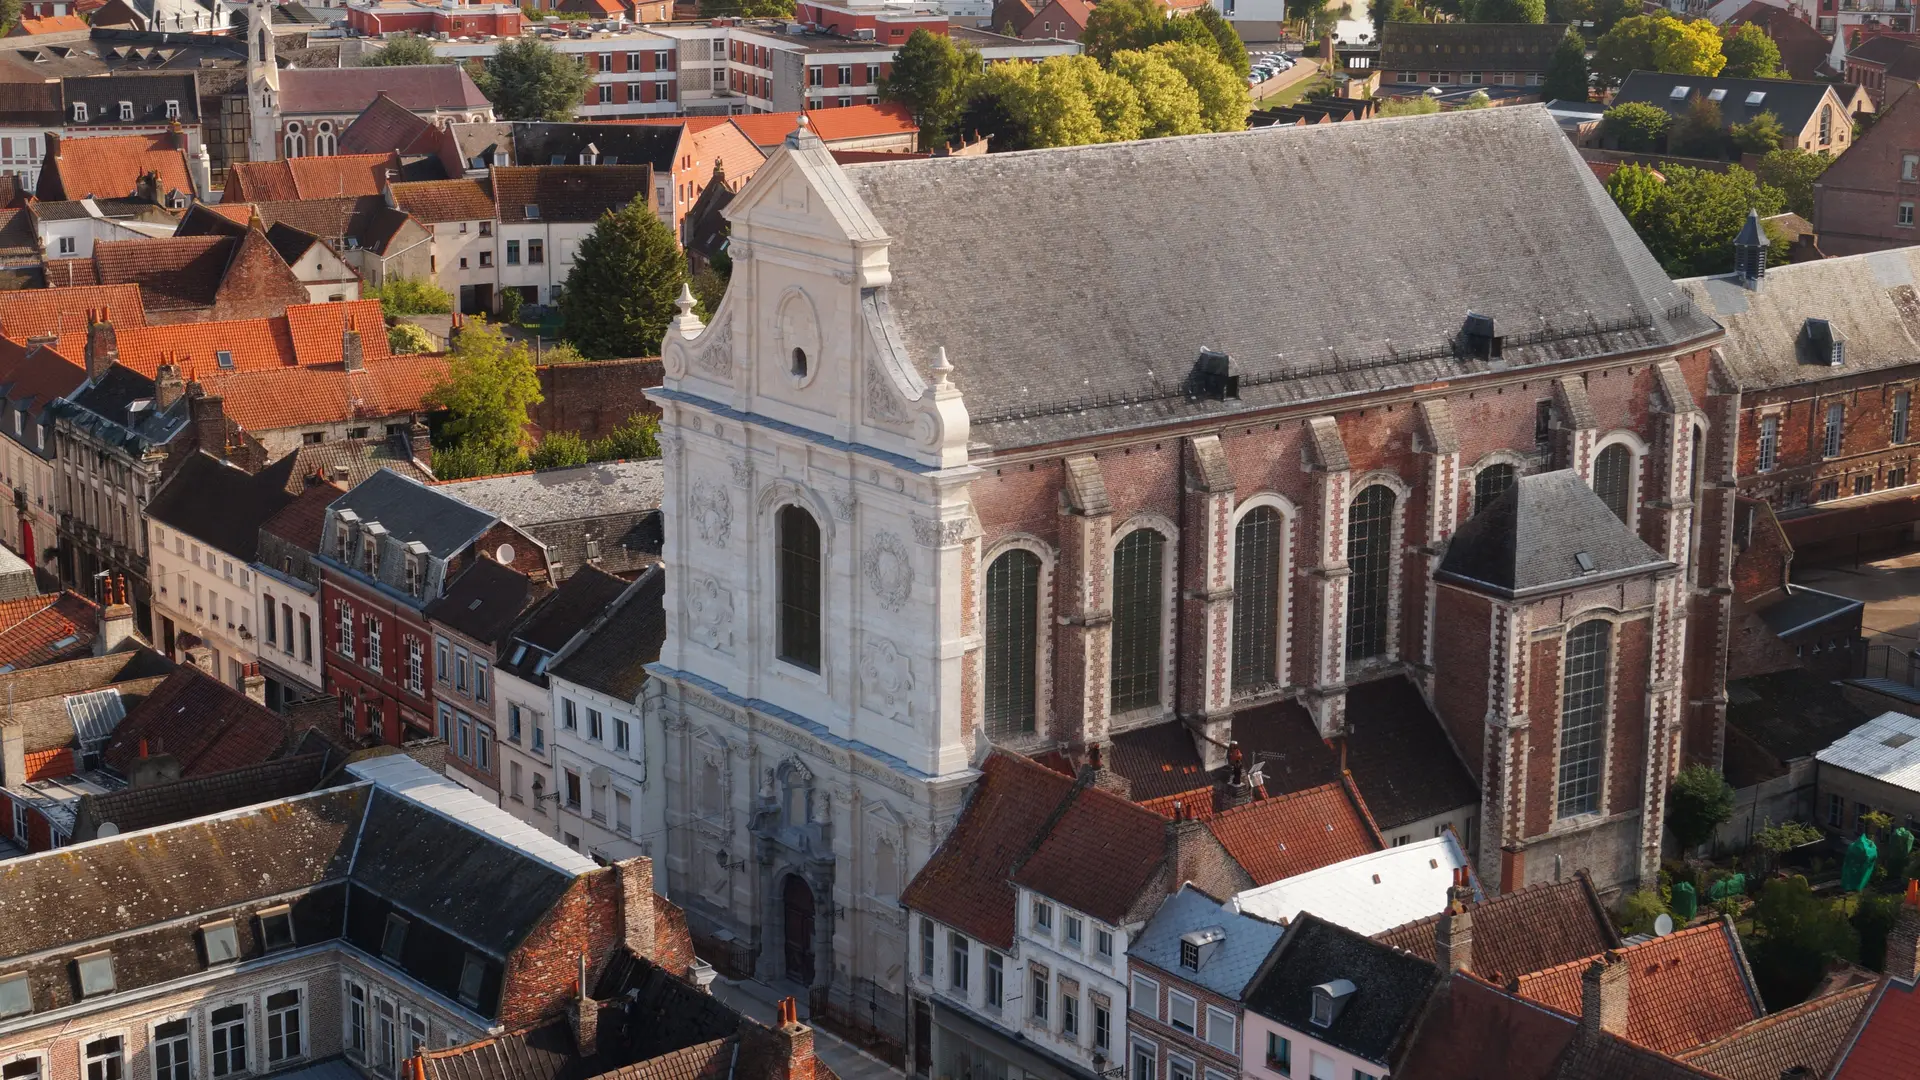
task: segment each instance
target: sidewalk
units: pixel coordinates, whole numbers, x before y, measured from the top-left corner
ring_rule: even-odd
[[[777,1000],[792,993],[801,1011],[801,1020],[806,1020],[807,1001],[796,985],[785,989],[752,980],[738,981],[718,977],[710,987],[715,997],[740,1012],[770,1026],[775,1022]],[[903,1073],[819,1027],[814,1027],[815,1054],[842,1080],[900,1080]]]

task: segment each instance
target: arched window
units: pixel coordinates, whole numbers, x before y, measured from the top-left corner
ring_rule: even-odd
[[[1348,528],[1347,559],[1351,572],[1348,588],[1347,661],[1356,662],[1388,654],[1389,603],[1392,584],[1392,562],[1397,544],[1396,513],[1397,498],[1392,489],[1378,483],[1363,490],[1351,503]]]
[[[994,559],[986,575],[985,721],[989,738],[1034,734],[1036,727],[1036,712],[1040,558],[1031,551],[1014,548]]]
[[[821,650],[821,540],[819,526],[811,514],[799,506],[788,505],[781,508],[777,516],[777,654],[780,659],[813,672],[820,670]]]
[[[1566,638],[1560,740],[1560,762],[1558,782],[1557,816],[1564,818],[1599,811],[1602,763],[1605,736],[1611,625],[1603,620],[1593,620],[1576,626]]]
[[[288,125],[285,140],[285,157],[290,159],[303,156],[305,141],[299,123],[295,122]]]
[[[320,156],[330,156],[335,153],[336,145],[336,138],[333,132],[333,125],[331,121],[320,121],[317,126],[314,142],[315,155]]]
[[[1625,523],[1630,523],[1630,506],[1633,466],[1633,452],[1626,445],[1615,443],[1602,450],[1595,461],[1592,487],[1605,504]]]
[[[1497,463],[1482,468],[1475,476],[1472,515],[1476,516],[1492,502],[1516,483],[1516,470],[1511,464]]]
[[[1261,505],[1247,512],[1236,525],[1234,538],[1235,590],[1232,635],[1232,690],[1239,692],[1279,685],[1278,640],[1280,618],[1279,595],[1284,552],[1284,519],[1274,507]]]
[[[1143,528],[1130,533],[1115,547],[1113,567],[1113,611],[1110,673],[1111,713],[1116,714],[1157,705],[1161,699],[1164,538],[1154,530]]]

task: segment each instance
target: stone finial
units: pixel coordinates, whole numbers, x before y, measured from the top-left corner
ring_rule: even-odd
[[[951,386],[950,377],[954,369],[947,356],[946,349],[942,346],[937,349],[936,358],[931,370],[935,377],[935,386],[939,389],[945,389]]]
[[[695,301],[688,283],[684,282],[675,302],[681,316],[687,316],[691,314]]]

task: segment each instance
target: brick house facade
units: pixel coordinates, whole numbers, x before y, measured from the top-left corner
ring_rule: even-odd
[[[1813,219],[1821,250],[1829,255],[1848,255],[1920,243],[1914,220],[1914,206],[1920,202],[1920,103],[1904,94],[1883,110],[1873,125],[1863,131],[1857,143],[1829,167],[1815,182]]]

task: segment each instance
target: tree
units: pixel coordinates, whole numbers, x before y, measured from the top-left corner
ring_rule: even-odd
[[[549,366],[579,364],[587,362],[588,358],[569,342],[562,341],[543,345],[536,353],[535,359],[538,366]]]
[[[623,208],[603,214],[590,234],[581,241],[562,296],[561,308],[568,338],[584,355],[594,358],[657,356],[680,290],[688,279],[687,265],[669,228],[652,212],[644,196],[638,196]]]
[[[793,0],[701,0],[699,7],[701,18],[731,17],[750,18],[779,18],[790,17],[794,14],[795,6]]]
[[[1719,826],[1731,819],[1734,802],[1734,790],[1719,772],[1709,766],[1695,765],[1684,768],[1671,784],[1668,795],[1667,824],[1683,851],[1691,851],[1708,842]]]
[[[1703,96],[1693,98],[1685,113],[1672,123],[1668,132],[1668,150],[1674,154],[1691,157],[1716,158],[1724,157],[1729,142],[1719,104]]]
[[[1204,25],[1214,40],[1219,57],[1223,64],[1243,82],[1251,70],[1251,62],[1243,41],[1235,29],[1210,3],[1197,8],[1190,17]]]
[[[363,299],[376,299],[381,302],[383,314],[388,317],[415,314],[446,314],[452,312],[453,300],[449,293],[431,281],[411,278],[393,278],[380,285],[362,287]]]
[[[1619,149],[1631,152],[1650,152],[1658,149],[1671,123],[1671,116],[1663,109],[1644,103],[1627,103],[1609,108],[1602,114],[1601,131],[1603,138]]]
[[[1578,32],[1569,27],[1551,58],[1543,80],[1542,97],[1547,100],[1587,101],[1590,96],[1590,75],[1586,58],[1585,42]]]
[[[525,448],[529,408],[543,400],[531,352],[524,342],[510,342],[499,328],[477,318],[468,322],[458,335],[448,358],[448,375],[431,393],[431,400],[452,414],[443,431],[453,445],[473,457],[476,468],[516,461]],[[436,472],[441,461],[436,452]]]
[[[971,133],[960,128],[959,117],[968,96],[969,84],[981,71],[981,58],[974,46],[958,43],[946,35],[936,35],[924,30],[915,30],[896,54],[890,73],[881,80],[881,96],[904,105],[918,118],[923,147],[934,148],[962,140]]]
[[[1732,144],[1739,151],[1746,154],[1765,155],[1781,148],[1785,139],[1785,132],[1774,113],[1766,110],[1745,123],[1732,125],[1729,134]]]
[[[1664,178],[1649,167],[1629,164],[1619,167],[1607,180],[1606,186],[1610,196],[1630,223],[1652,214],[1658,200],[1664,197]]]
[[[1152,47],[1148,52],[1163,59],[1180,73],[1198,96],[1203,130],[1218,132],[1244,130],[1251,107],[1250,93],[1243,74],[1235,74],[1229,67],[1200,48],[1186,42],[1167,42]]]
[[[370,54],[363,54],[361,66],[411,66],[432,65],[450,62],[438,57],[427,40],[411,34],[398,34],[387,39],[384,47]]]
[[[1823,898],[1816,897],[1804,876],[1768,882],[1751,910],[1752,933],[1745,943],[1757,985],[1769,1012],[1798,1003],[1817,984],[1830,960],[1851,959],[1858,957],[1858,936],[1845,914]]]
[[[1169,21],[1163,10],[1152,0],[1105,0],[1091,11],[1079,40],[1085,54],[1104,62],[1116,52],[1146,48],[1163,40],[1164,24]]]
[[[518,450],[504,452],[491,448],[468,447],[462,444],[435,448],[432,457],[432,470],[438,479],[447,480],[496,475],[524,471],[527,466],[527,455]]]
[[[658,441],[659,421],[655,416],[634,414],[608,435],[592,443],[591,460],[634,460],[660,458],[661,454]]]
[[[1722,172],[1663,164],[1664,184],[1644,185],[1646,170],[1631,166],[1618,169],[1608,181],[1608,191],[1642,240],[1673,278],[1725,273],[1732,268],[1732,245],[1751,207],[1765,217],[1781,212],[1785,199],[1779,189],[1761,183],[1754,174],[1736,165]],[[1776,235],[1770,261],[1784,261],[1784,245]]]
[[[1209,129],[1203,121],[1199,96],[1183,74],[1161,55],[1147,51],[1129,50],[1113,54],[1108,69],[1131,86],[1144,116],[1141,137],[1152,138],[1200,133]]]
[[[1546,19],[1546,0],[1471,0],[1467,7],[1469,21],[1483,23],[1544,23]]]
[[[483,70],[475,80],[502,120],[570,121],[593,82],[583,62],[557,51],[536,37],[507,39],[487,61]]]
[[[1594,24],[1594,33],[1603,35],[1625,16],[1640,14],[1641,8],[1640,0],[1548,0],[1548,22],[1567,23],[1576,26],[1590,22]]]
[[[1099,125],[1098,132],[1088,142],[1126,141],[1140,138],[1146,123],[1145,112],[1132,85],[1086,56],[1059,56],[1049,58],[1038,66],[1040,99],[1035,104],[1033,129],[1043,146],[1075,145],[1066,140],[1064,126],[1060,138],[1047,137],[1051,115],[1044,104],[1055,96],[1070,97],[1076,90],[1085,96]]]
[[[1725,36],[1721,49],[1727,63],[1720,74],[1726,77],[1739,78],[1772,79],[1784,77],[1780,70],[1781,55],[1777,45],[1759,24],[1749,23]]]
[[[396,355],[427,353],[433,351],[433,342],[431,336],[422,328],[416,325],[402,322],[389,327],[387,331],[390,352]]]
[[[528,458],[528,467],[537,470],[584,465],[590,460],[590,444],[577,433],[570,431],[553,431],[546,434]]]
[[[1412,97],[1392,99],[1382,104],[1377,114],[1381,117],[1393,117],[1435,114],[1440,111],[1439,103],[1432,96],[1423,94]]]
[[[9,30],[18,25],[23,12],[22,0],[0,0],[0,30]]]
[[[1593,67],[1611,83],[1617,85],[1634,69],[1704,76],[1718,75],[1725,63],[1718,31],[1707,21],[1684,22],[1664,13],[1657,15],[1639,15],[1622,18],[1595,43]]]

